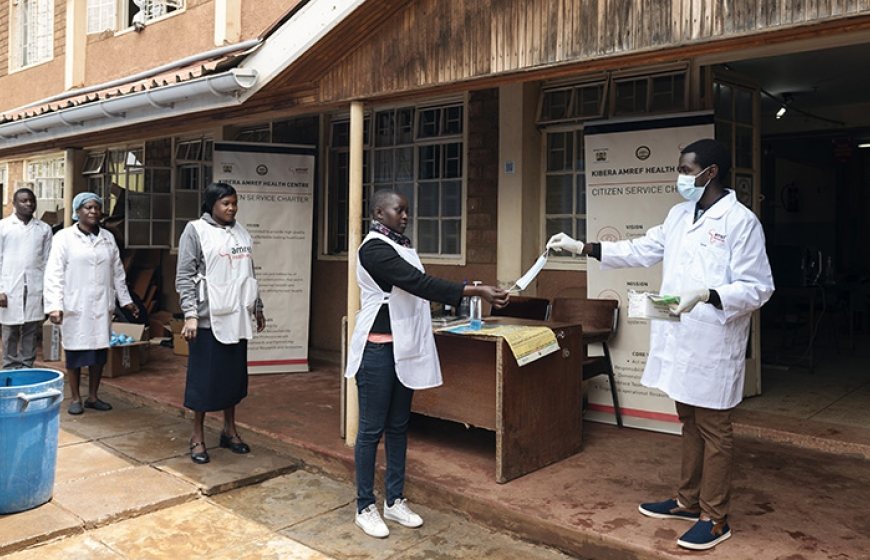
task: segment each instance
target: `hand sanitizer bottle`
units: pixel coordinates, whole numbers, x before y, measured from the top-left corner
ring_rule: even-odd
[[[482,301],[480,296],[472,296],[470,302],[470,330],[479,330],[483,327],[482,312]],[[479,281],[474,281],[473,285],[477,286],[482,283]]]

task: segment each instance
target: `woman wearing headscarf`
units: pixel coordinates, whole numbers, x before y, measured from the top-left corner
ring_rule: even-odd
[[[112,319],[116,298],[134,317],[138,317],[138,309],[132,301],[126,286],[126,278],[115,239],[109,231],[100,227],[99,221],[102,215],[102,199],[94,193],[84,192],[75,196],[72,206],[76,223],[56,234],[53,240],[45,272],[43,297],[46,312],[52,323],[61,325],[61,333],[71,394],[70,414],[80,414],[87,408],[102,411],[112,410],[111,405],[99,399],[98,391],[110,344]],[[79,391],[81,368],[87,366],[89,370],[89,396],[83,403]]]
[[[247,341],[252,338],[252,313],[256,319],[257,333],[266,328],[262,303],[258,295],[252,259],[252,239],[247,229],[235,220],[238,209],[238,199],[233,187],[224,183],[212,183],[204,192],[201,218],[188,223],[180,238],[177,268],[176,285],[185,319],[182,335],[189,343],[190,350],[184,401],[184,406],[194,411],[193,432],[189,443],[191,460],[198,464],[208,463],[210,459],[205,445],[203,425],[206,412],[222,410],[224,419],[219,445],[236,453],[248,453],[251,448],[239,437],[235,422],[235,407],[248,394]]]

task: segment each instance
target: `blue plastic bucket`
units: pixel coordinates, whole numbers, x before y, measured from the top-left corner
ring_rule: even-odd
[[[14,513],[42,505],[51,499],[54,482],[58,442],[59,411],[63,395],[64,378],[60,371],[45,369],[19,369],[15,370],[0,370],[0,514]]]

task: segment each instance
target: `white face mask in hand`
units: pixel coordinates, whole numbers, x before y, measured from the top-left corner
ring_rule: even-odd
[[[549,249],[540,256],[538,258],[529,270],[519,279],[515,282],[515,286],[521,291],[526,289],[528,286],[536,277],[544,267],[548,259]]]
[[[676,187],[681,196],[688,201],[697,202],[702,196],[704,191],[712,178],[711,178],[702,186],[695,186],[695,180],[709,168],[709,166],[696,175],[691,175],[679,174],[676,184]]]

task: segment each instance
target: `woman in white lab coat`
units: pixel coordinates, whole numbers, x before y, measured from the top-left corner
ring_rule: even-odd
[[[677,413],[683,425],[682,475],[677,497],[640,505],[640,512],[650,517],[688,519],[698,522],[677,541],[678,546],[695,550],[707,550],[731,536],[727,518],[730,506],[730,484],[733,447],[731,412],[742,401],[745,369],[745,355],[752,312],[766,303],[775,291],[761,225],[757,217],[737,200],[734,191],[725,188],[721,180],[728,177],[732,161],[726,148],[714,140],[699,140],[684,148],[679,159],[677,189],[687,201],[672,207],[663,225],[651,228],[643,237],[631,240],[584,244],[560,233],[552,237],[546,247],[591,256],[600,260],[602,268],[647,267],[663,262],[663,273],[660,293],[681,298],[672,311],[680,316],[680,321],[651,321],[650,352],[641,382],[646,386],[659,389],[676,401]]]
[[[45,311],[52,323],[61,324],[62,343],[66,356],[66,365],[71,394],[70,414],[81,414],[85,408],[103,411],[111,410],[111,405],[99,399],[98,392],[101,377],[110,344],[112,318],[116,298],[134,317],[138,317],[138,309],[133,303],[126,286],[126,278],[115,239],[109,231],[100,227],[99,222],[102,215],[102,199],[93,193],[86,192],[77,194],[73,201],[74,219],[77,223],[55,234],[46,269],[44,284],[44,297]],[[82,402],[79,390],[81,367],[89,367],[89,398]]]

